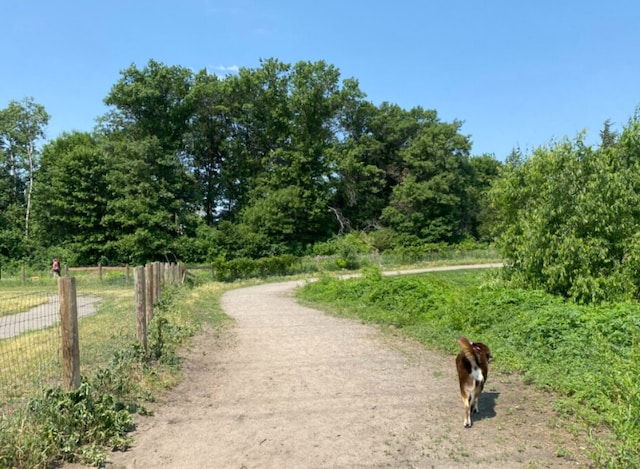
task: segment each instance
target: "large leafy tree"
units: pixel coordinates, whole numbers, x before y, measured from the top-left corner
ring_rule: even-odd
[[[142,139],[153,135],[163,149],[179,153],[183,146],[183,137],[186,132],[193,111],[192,102],[188,97],[193,85],[193,73],[187,68],[176,66],[168,66],[151,59],[144,68],[140,69],[134,64],[122,71],[120,80],[114,85],[105,99],[105,104],[113,107],[113,111],[102,118],[106,128],[118,132],[123,132],[135,139]]]
[[[329,236],[332,230],[332,216],[328,209],[332,188],[329,177],[335,167],[332,150],[335,142],[339,116],[346,96],[354,89],[341,87],[339,70],[321,61],[316,63],[299,62],[292,68],[291,72],[277,75],[275,92],[281,95],[286,105],[275,109],[278,113],[273,116],[273,128],[276,145],[263,155],[263,170],[251,193],[251,200],[243,215],[244,222],[260,233],[266,234],[277,243],[283,243],[290,246],[301,246]]]
[[[38,144],[45,136],[45,130],[50,117],[43,106],[37,103],[31,98],[26,98],[19,102],[15,101],[10,102],[7,108],[0,110],[0,134],[2,142],[2,150],[0,164],[0,177],[2,177],[3,209],[11,211],[22,216],[22,226],[25,239],[29,238],[31,213],[32,195],[35,174],[39,165],[39,155]],[[14,218],[11,222],[16,223]]]
[[[0,110],[0,258],[9,259],[19,259],[27,257],[33,251],[30,238],[31,230],[32,194],[35,176],[39,166],[39,143],[44,138],[49,116],[42,105],[38,104],[30,97],[19,101],[13,101],[4,109]]]
[[[388,205],[382,212],[381,220],[400,233],[413,238],[433,242],[454,242],[460,240],[465,234],[465,218],[470,205],[467,189],[472,174],[468,154],[471,146],[468,137],[459,133],[461,122],[446,123],[439,121],[436,112],[418,107],[409,112],[417,128],[414,138],[398,153],[402,161],[402,179],[394,188]]]
[[[103,224],[103,218],[107,212],[107,203],[109,199],[105,154],[97,137],[88,133],[73,132],[63,134],[43,147],[41,165],[34,189],[34,220],[38,242],[45,247],[63,247],[67,253],[73,253],[74,257],[65,260],[73,264],[92,265],[104,260],[104,246],[110,240]]]
[[[397,152],[414,136],[405,112],[398,107],[383,103],[379,108],[364,99],[351,99],[346,102],[342,118],[342,131],[344,135],[336,145],[336,169],[335,180],[336,190],[332,203],[342,220],[341,225],[342,229],[370,229],[378,226],[381,212],[387,205],[393,188],[400,179],[401,167]]]
[[[193,87],[193,75],[190,70],[180,67],[170,67],[152,60],[141,70],[134,65],[122,72],[122,76],[105,99],[105,103],[115,108],[103,119],[104,146],[109,194],[107,212],[102,221],[112,241],[106,244],[108,258],[120,261],[139,262],[172,254],[178,238],[193,232],[196,224],[195,214],[197,210],[194,175],[190,168],[191,161],[185,147],[185,140],[193,114],[194,102],[189,97]]]
[[[226,219],[238,222],[242,220],[243,213],[250,204],[255,194],[254,190],[260,180],[262,184],[265,179],[265,173],[272,160],[271,156],[285,145],[290,137],[290,126],[293,118],[289,105],[290,71],[292,66],[273,59],[269,59],[262,62],[258,69],[241,69],[238,77],[228,77],[227,81],[234,119],[231,147],[232,158],[227,162],[223,176],[224,191],[222,216]]]
[[[102,222],[109,240],[105,247],[105,254],[108,259],[119,262],[143,262],[153,259],[173,258],[176,244],[182,236],[191,236],[196,225],[193,218],[195,209],[189,202],[192,198],[193,180],[183,169],[182,165],[176,155],[165,151],[157,139],[149,137],[133,141],[123,138],[119,140],[111,139],[104,144],[107,172],[105,177],[108,188],[108,197],[105,214]]]
[[[205,222],[209,225],[213,225],[219,213],[222,202],[227,196],[225,182],[228,177],[227,173],[231,160],[231,153],[230,142],[232,136],[234,120],[232,115],[230,98],[225,81],[214,75],[208,74],[206,70],[200,72],[195,78],[195,82],[188,98],[193,112],[189,121],[189,126],[184,138],[185,149],[189,159],[189,166],[194,175],[198,187],[199,199],[203,209]]]
[[[343,217],[342,226],[358,229],[376,229],[386,226],[416,241],[452,241],[471,231],[473,224],[465,212],[473,201],[468,192],[472,171],[468,163],[469,140],[459,133],[460,122],[444,123],[439,120],[436,112],[418,107],[408,111],[386,102],[377,107],[363,100],[347,102],[344,110],[343,125],[344,138],[337,145],[336,193],[333,202]]]

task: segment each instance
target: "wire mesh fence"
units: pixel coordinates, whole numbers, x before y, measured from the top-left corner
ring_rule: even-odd
[[[12,406],[32,396],[35,391],[44,387],[64,384],[63,370],[67,363],[63,355],[63,344],[67,335],[63,336],[61,325],[61,303],[58,289],[59,285],[58,279],[48,278],[35,285],[29,282],[19,287],[3,279],[0,285],[0,409]],[[96,268],[74,269],[75,295],[74,299],[77,312],[77,337],[80,351],[81,375],[89,377],[96,371],[106,366],[119,351],[130,349],[131,345],[140,339],[137,294],[134,290],[133,270],[126,268]],[[160,284],[176,282],[180,280],[168,266],[161,266],[154,276],[152,286],[159,288]]]
[[[60,345],[61,341],[61,334],[59,326],[59,306],[57,294],[44,292],[29,292],[18,296],[0,292],[0,391],[5,402],[11,402],[24,396],[43,386],[60,384],[60,371],[62,362]]]
[[[137,326],[133,280],[132,276],[126,277],[122,272],[118,273],[114,271],[101,280],[90,276],[76,276],[76,286],[81,372],[82,376],[92,376],[95,371],[108,365],[112,359],[115,352],[128,349],[136,340],[136,330]]]
[[[49,277],[19,285],[19,280],[5,278],[0,282],[0,407],[10,408],[29,398],[38,390],[48,386],[58,386],[62,384],[63,376],[62,335],[60,321],[60,302],[57,279]],[[110,313],[107,317],[84,322],[79,320],[79,334],[82,338],[84,365],[83,374],[90,374],[92,370],[107,363],[114,351],[125,346],[135,339],[136,326],[133,306],[133,281],[124,269],[105,272],[87,268],[87,272],[76,272],[79,286],[76,297],[78,319],[93,316],[99,317],[95,313],[102,311]],[[112,318],[120,307],[122,319]]]

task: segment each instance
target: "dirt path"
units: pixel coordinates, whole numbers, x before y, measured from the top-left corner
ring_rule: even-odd
[[[222,300],[223,309],[236,320],[231,334],[204,333],[196,338],[185,364],[185,380],[157,407],[154,417],[139,417],[134,446],[128,452],[109,455],[114,468],[445,468],[584,467],[584,450],[555,424],[547,397],[522,386],[518,378],[490,373],[487,391],[481,398],[481,413],[475,417],[473,428],[464,430],[453,357],[433,352],[401,338],[381,333],[377,328],[349,320],[331,317],[296,303],[291,296],[298,281],[243,288],[226,293]]]

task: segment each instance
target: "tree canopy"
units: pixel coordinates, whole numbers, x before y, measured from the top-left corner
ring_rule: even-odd
[[[32,198],[35,175],[39,167],[39,142],[44,139],[46,127],[50,117],[43,106],[35,102],[33,98],[26,98],[21,101],[11,101],[5,109],[0,110],[0,257],[10,258],[21,257],[31,250],[30,244],[32,209]]]
[[[288,64],[270,58],[226,77],[150,60],[144,67],[128,66],[103,101],[110,107],[92,132],[66,132],[42,146],[49,114],[30,97],[0,110],[0,262],[62,256],[73,264],[134,263],[168,259],[209,263],[216,259],[308,253],[312,245],[351,231],[379,234],[377,247],[493,240],[507,262],[510,281],[583,301],[640,296],[640,200],[640,119],[637,112],[621,132],[613,131],[611,121],[604,122],[600,146],[585,145],[583,135],[539,147],[527,156],[516,148],[503,164],[491,155],[472,156],[471,136],[461,134],[461,121],[443,122],[435,110],[416,106],[408,110],[387,101],[378,105],[368,101],[355,78],[342,78],[337,68],[323,61]]]
[[[472,162],[470,137],[460,134],[461,122],[442,122],[435,111],[417,107],[407,110],[391,103],[372,104],[354,78],[342,79],[339,69],[323,61],[288,64],[269,58],[254,69],[243,68],[237,74],[220,77],[203,70],[199,72],[150,60],[143,68],[134,64],[125,69],[104,100],[110,108],[92,133],[67,132],[44,144],[41,162],[34,142],[41,138],[48,118],[43,108],[32,101],[22,103],[28,113],[9,119],[14,104],[2,111],[0,197],[4,209],[0,236],[13,239],[1,255],[15,259],[27,255],[16,247],[21,236],[13,227],[18,216],[28,221],[31,181],[33,185],[34,242],[51,251],[59,248],[72,263],[133,263],[165,258],[202,262],[216,257],[259,256],[287,253],[301,254],[313,244],[353,230],[368,231],[384,229],[395,234],[399,243],[454,242],[479,233],[482,196],[495,174]],[[34,131],[22,139],[32,145],[33,166],[28,166],[28,151],[15,151],[17,139],[7,123],[19,121]]]

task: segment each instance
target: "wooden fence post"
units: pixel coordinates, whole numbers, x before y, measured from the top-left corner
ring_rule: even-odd
[[[153,273],[154,268],[153,263],[145,265],[145,287],[146,309],[146,321],[148,325],[153,317],[154,293],[154,271]]]
[[[145,292],[146,287],[145,278],[145,267],[135,267],[134,272],[135,295],[137,318],[137,338],[142,347],[146,355],[148,351],[147,330],[146,305]]]
[[[160,301],[161,293],[160,294],[161,286],[161,262],[155,262],[154,265],[154,304],[156,304]]]
[[[75,277],[60,277],[58,282],[61,324],[62,342],[63,370],[63,388],[67,391],[76,390],[81,385],[80,366],[79,343],[77,302],[76,294]]]
[[[103,278],[102,264],[100,262],[98,265],[98,269],[99,281],[102,282]]]
[[[22,285],[26,284],[26,270],[25,265],[26,264],[22,263],[21,268],[21,279]]]
[[[178,269],[179,277],[179,282],[182,284],[184,284],[186,276],[187,271],[187,267],[186,264],[179,264],[179,271]]]

